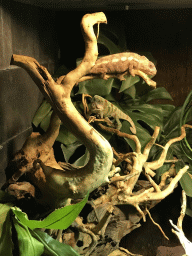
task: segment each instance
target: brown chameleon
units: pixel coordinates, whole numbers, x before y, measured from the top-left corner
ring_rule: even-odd
[[[116,77],[121,80],[125,80],[124,76],[129,73],[133,76],[138,75],[142,77],[146,82],[147,84],[151,86],[156,87],[156,82],[152,81],[147,75],[151,75],[153,76],[155,75],[157,71],[155,65],[144,56],[141,56],[138,54],[130,52],[121,52],[123,53],[119,53],[102,57],[96,61],[95,65],[93,67],[90,71],[89,75],[93,75],[101,77],[101,78],[106,80],[110,77]]]

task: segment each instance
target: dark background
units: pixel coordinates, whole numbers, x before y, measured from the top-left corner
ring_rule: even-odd
[[[66,65],[68,69],[74,68],[76,59],[83,56],[84,52],[84,43],[80,28],[80,22],[83,15],[88,12],[94,12],[95,8],[87,10],[75,8],[68,8],[56,9],[44,8],[7,0],[7,1],[0,0],[0,185],[5,182],[4,170],[8,162],[16,151],[20,149],[26,138],[32,132],[32,126],[31,121],[43,98],[37,87],[28,75],[24,70],[15,66],[10,66],[11,57],[13,53],[18,54],[27,55],[35,58],[48,69],[51,74],[62,64]],[[108,25],[101,24],[100,29],[104,26],[109,26],[121,34],[124,30],[127,42],[127,47],[131,52],[150,51],[157,62],[157,74],[154,79],[157,83],[157,87],[164,86],[172,96],[174,100],[172,103],[177,106],[182,105],[185,99],[192,88],[192,39],[191,35],[192,13],[192,9],[188,8],[148,9],[132,9],[124,11],[114,7],[114,11],[104,7],[98,11],[104,11],[108,20]],[[174,219],[175,225],[180,211],[180,187],[176,192],[157,206],[152,212],[154,219],[161,224],[165,232],[167,231],[170,236],[170,241],[166,241],[156,226],[153,225],[149,219],[141,228],[132,232],[131,234],[124,238],[122,244],[134,253],[139,253],[148,256],[159,255],[182,255],[179,251],[181,247],[176,237],[171,232],[171,227],[169,224],[169,218]],[[179,246],[175,248],[173,254],[164,252],[157,254],[157,247],[162,245],[170,247]],[[186,217],[184,230],[187,236],[191,234],[192,224],[191,218]]]

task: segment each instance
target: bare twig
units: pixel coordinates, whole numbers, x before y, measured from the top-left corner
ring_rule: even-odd
[[[154,224],[159,228],[164,237],[168,240],[169,240],[169,239],[165,234],[160,225],[154,221],[148,209],[147,208],[145,209],[148,214],[150,218],[153,223]]]
[[[136,135],[132,135],[130,134],[124,133],[116,129],[109,127],[107,127],[101,124],[101,123],[97,124],[104,130],[108,132],[117,134],[119,137],[123,137],[133,140],[135,142],[136,146],[135,152],[138,153],[142,152],[141,151],[141,145],[139,140],[137,136]]]
[[[183,231],[182,226],[183,220],[185,216],[186,209],[187,199],[186,194],[184,190],[182,190],[182,204],[181,208],[180,217],[178,218],[177,227],[182,231]]]

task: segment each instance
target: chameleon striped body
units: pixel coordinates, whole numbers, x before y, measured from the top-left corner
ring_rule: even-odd
[[[148,75],[155,75],[157,71],[155,65],[144,56],[141,56],[138,54],[130,52],[121,52],[123,53],[119,53],[102,57],[96,61],[95,65],[93,67],[90,71],[90,74],[97,75],[104,79],[108,79],[107,74],[114,74],[121,80],[125,80],[124,75],[128,72],[133,76],[135,76],[134,70],[138,70]]]
[[[117,124],[117,125],[116,129],[120,130],[122,125],[120,121],[120,119],[122,119],[128,121],[131,125],[130,129],[134,134],[136,133],[136,129],[134,123],[130,117],[123,112],[117,107],[105,99],[100,96],[96,95],[91,99],[91,104],[89,112],[89,116],[93,113],[103,119],[109,119],[110,117],[114,118]]]

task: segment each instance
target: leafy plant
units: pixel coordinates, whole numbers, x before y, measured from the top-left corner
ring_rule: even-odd
[[[88,195],[80,202],[74,205],[70,205],[56,210],[49,215],[42,221],[33,220],[29,220],[27,214],[23,212],[18,208],[14,206],[14,198],[10,196],[6,193],[0,190],[0,254],[5,255],[12,256],[13,247],[14,249],[12,238],[12,231],[14,227],[17,235],[17,239],[13,240],[18,242],[17,246],[19,250],[19,255],[23,256],[27,255],[34,256],[46,255],[53,256],[60,256],[64,255],[73,256],[78,256],[78,253],[73,250],[69,245],[62,244],[52,238],[48,234],[36,229],[40,228],[57,229],[65,229],[69,227],[79,214],[86,203],[88,198]]]
[[[188,196],[192,197],[192,152],[191,148],[192,142],[191,130],[186,128],[187,136],[182,141],[172,144],[168,151],[167,160],[172,160],[175,156],[179,161],[175,163],[176,170],[177,172],[187,164],[189,165],[188,172],[180,179],[180,183],[182,187]],[[192,110],[191,106],[192,100],[192,91],[185,101],[184,105],[182,107],[178,107],[174,109],[167,119],[164,125],[164,130],[161,134],[161,136],[159,140],[159,144],[163,146],[166,142],[175,137],[181,135],[181,126],[188,122],[192,121]],[[157,182],[159,182],[162,174],[170,168],[171,164],[169,163],[164,165],[156,171],[156,175],[155,178]],[[152,159],[154,160],[158,158],[162,150],[160,147],[156,146],[152,152],[153,156]],[[187,213],[191,212],[189,208]],[[190,207],[190,203],[188,203],[188,207]]]

